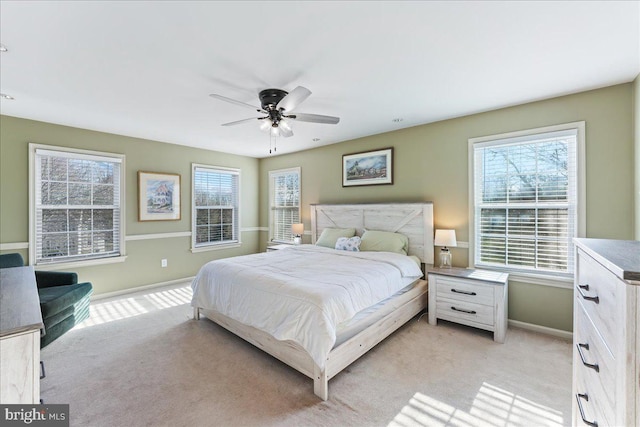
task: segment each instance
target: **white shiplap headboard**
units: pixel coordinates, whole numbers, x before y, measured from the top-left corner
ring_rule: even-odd
[[[387,203],[365,204],[315,204],[310,206],[311,212],[312,244],[315,242],[325,228],[356,228],[359,236],[365,229],[396,232],[406,235],[409,239],[409,255],[417,256],[424,264],[434,264],[434,253],[433,206],[433,202],[421,202],[419,203]]]

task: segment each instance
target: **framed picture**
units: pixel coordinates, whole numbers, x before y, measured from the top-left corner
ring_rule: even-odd
[[[343,173],[343,187],[353,186],[393,184],[393,148],[380,149],[380,150],[343,155],[343,163],[342,167]]]
[[[138,171],[138,221],[145,221],[180,220],[181,216],[180,179],[180,175],[176,174],[156,173],[152,172]]]

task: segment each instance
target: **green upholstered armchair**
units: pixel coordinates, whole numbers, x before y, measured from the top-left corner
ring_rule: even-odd
[[[46,333],[41,338],[41,349],[71,329],[77,324],[89,317],[90,296],[92,292],[92,284],[88,282],[78,283],[77,274],[72,272],[35,271],[40,301],[40,306]],[[18,253],[0,254],[0,268],[22,267],[24,263],[22,256]]]

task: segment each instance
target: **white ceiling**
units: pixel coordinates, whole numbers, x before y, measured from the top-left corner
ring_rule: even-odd
[[[9,50],[0,54],[0,90],[16,99],[1,101],[1,114],[256,157],[268,156],[269,136],[258,129],[258,122],[223,128],[220,124],[254,116],[253,111],[208,97],[216,93],[258,106],[258,91],[273,87],[289,91],[300,84],[314,93],[295,110],[299,112],[341,116],[339,125],[294,122],[294,137],[278,140],[277,153],[281,154],[430,122],[631,81],[640,73],[640,3],[636,1],[616,2],[411,2],[383,1],[263,2],[5,1],[0,1],[0,41]]]

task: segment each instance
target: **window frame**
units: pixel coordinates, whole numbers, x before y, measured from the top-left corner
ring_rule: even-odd
[[[302,191],[301,190],[302,186],[301,167],[291,167],[293,168],[288,168],[269,171],[269,232],[268,239],[269,243],[277,243],[292,244],[294,239],[288,240],[274,239],[275,225],[275,221],[274,212],[276,207],[274,206],[275,196],[275,178],[278,176],[293,174],[297,174],[298,178],[298,203],[297,207],[299,220],[302,221],[301,208]]]
[[[476,229],[475,180],[475,144],[494,142],[496,146],[505,145],[516,139],[529,139],[533,142],[537,135],[572,130],[576,131],[575,159],[576,165],[576,214],[575,233],[574,237],[586,237],[586,191],[585,148],[585,121],[580,121],[562,124],[480,137],[470,138],[468,142],[469,234],[469,268],[480,268],[508,272],[511,280],[543,285],[565,288],[573,288],[573,276],[575,269],[575,260],[574,258],[573,271],[566,273],[555,273],[548,271],[537,271],[533,270],[525,271],[510,266],[500,267],[496,266],[476,265],[476,257],[475,245],[478,238]],[[571,244],[567,251],[576,251]],[[506,140],[500,145],[499,140]]]
[[[241,220],[241,169],[203,164],[196,163],[192,163],[191,174],[191,252],[194,253],[240,247],[242,243],[240,222]],[[236,211],[236,221],[233,225],[236,231],[236,238],[231,241],[211,242],[199,245],[196,243],[197,231],[197,213],[195,183],[195,174],[197,168],[206,169],[214,173],[227,174],[237,176],[237,192],[235,196],[237,201],[234,207]]]
[[[33,143],[29,143],[29,261],[29,265],[37,266],[41,270],[54,270],[87,266],[108,264],[126,261],[126,249],[125,245],[126,229],[126,196],[125,192],[126,186],[126,166],[124,154],[104,152]],[[75,155],[85,157],[92,157],[120,163],[119,186],[119,203],[120,217],[118,235],[119,250],[117,255],[97,256],[85,259],[58,260],[45,263],[38,263],[36,256],[37,251],[36,220],[37,213],[36,192],[35,186],[39,181],[36,177],[36,154],[37,150],[61,153],[60,157],[71,157]]]

